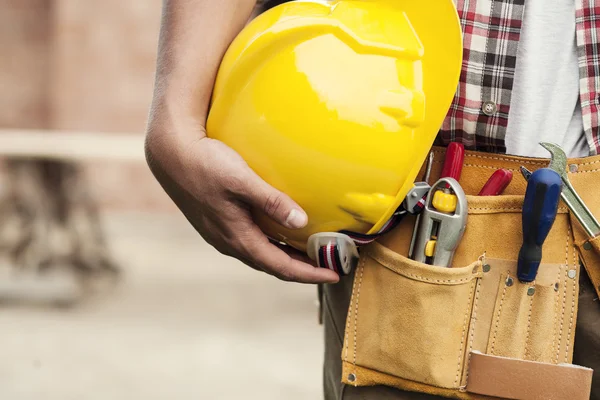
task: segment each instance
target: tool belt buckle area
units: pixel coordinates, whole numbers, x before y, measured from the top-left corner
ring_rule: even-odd
[[[421,202],[423,197],[430,191],[430,185],[425,182],[415,182],[414,186],[409,192],[404,202],[404,206],[405,210],[412,210]]]
[[[312,260],[316,261],[319,267],[324,268],[328,268],[336,272],[342,276],[347,275],[355,268],[358,263],[359,257],[358,249],[353,239],[345,234],[333,232],[324,232],[311,235],[308,241],[307,251],[308,255]]]
[[[593,370],[572,364],[574,337],[577,319],[579,262],[569,209],[562,202],[558,207],[555,221],[545,240],[543,258],[533,282],[519,281],[518,258],[523,242],[521,231],[527,181],[521,177],[505,196],[477,196],[482,184],[481,174],[500,167],[518,171],[522,161],[532,169],[545,168],[548,161],[525,159],[469,152],[461,181],[468,205],[468,224],[448,268],[406,257],[413,229],[412,220],[406,220],[375,243],[362,247],[353,285],[342,352],[342,383],[356,386],[389,386],[404,390],[452,398],[479,399],[483,396],[518,399],[568,398],[580,400],[589,398]],[[437,164],[433,177],[440,175]],[[472,185],[470,180],[478,180],[478,185]]]
[[[467,202],[464,191],[454,178],[442,178],[433,185],[427,198],[422,214],[414,252],[414,259],[419,262],[425,263],[431,257],[431,264],[443,267],[450,265],[455,251],[463,235],[467,220]],[[444,212],[437,209],[432,205],[440,198],[456,198],[456,206],[452,207],[452,212]],[[429,244],[432,248],[430,254],[426,248]],[[445,193],[450,190],[452,194]]]

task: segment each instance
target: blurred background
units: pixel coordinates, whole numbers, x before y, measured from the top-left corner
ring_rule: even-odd
[[[161,0],[0,0],[0,273],[0,400],[42,399],[321,399],[322,330],[317,321],[316,288],[280,282],[217,253],[195,233],[152,177],[143,158],[143,136],[151,96],[161,8]]]

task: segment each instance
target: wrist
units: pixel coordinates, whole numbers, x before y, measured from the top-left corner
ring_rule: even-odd
[[[153,98],[148,121],[148,133],[155,131],[178,133],[189,133],[193,132],[196,136],[200,131],[204,137],[207,116],[207,110],[195,103],[187,96],[181,92],[169,91],[160,91]]]
[[[206,137],[206,131],[201,120],[179,107],[171,107],[170,102],[160,102],[153,104],[146,130],[146,136],[144,146],[144,150],[147,163],[154,175],[162,182],[174,171],[186,171],[189,159],[188,149],[190,145],[196,141]]]
[[[206,96],[192,89],[188,86],[171,84],[156,84],[152,102],[152,111],[161,116],[170,116],[174,118],[188,118],[192,116],[204,126],[207,118],[210,95]]]

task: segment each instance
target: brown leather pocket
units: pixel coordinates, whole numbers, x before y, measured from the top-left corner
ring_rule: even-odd
[[[587,239],[577,242],[577,246],[581,259],[592,282],[594,283],[597,293],[600,293],[600,236],[591,239]]]
[[[518,281],[512,270],[501,273],[499,285],[500,289],[497,297],[488,341],[487,354],[518,359],[552,363],[556,360],[557,349],[558,321],[557,314],[558,310],[559,288],[558,282],[523,283]],[[542,265],[541,269],[552,269],[551,276],[558,277],[560,265]]]
[[[470,356],[475,352],[514,359],[552,364],[571,362],[577,295],[575,257],[567,210],[562,207],[544,248],[544,257],[535,282],[527,285],[516,280],[517,258],[522,241],[521,226],[521,208],[524,197],[513,195],[493,197],[467,196],[469,203],[468,227],[455,255],[452,268],[436,267],[419,263],[406,257],[413,225],[408,220],[378,243],[362,248],[360,265],[356,273],[342,352],[344,383],[360,386],[383,385],[449,397],[478,398],[468,391]]]
[[[458,388],[461,384],[465,353],[469,340],[469,330],[474,301],[479,281],[483,274],[481,260],[461,268],[444,268],[418,263],[375,243],[363,250],[361,262],[356,273],[352,299],[349,310],[342,358],[346,362],[396,377],[444,388]],[[363,383],[371,378],[355,371],[354,375],[355,383]]]

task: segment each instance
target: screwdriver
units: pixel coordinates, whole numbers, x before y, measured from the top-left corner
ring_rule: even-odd
[[[562,179],[557,172],[549,168],[542,168],[532,173],[528,181],[522,212],[523,243],[519,253],[517,273],[518,279],[522,282],[531,282],[535,280],[542,257],[542,246],[556,218],[562,189]]]
[[[465,155],[465,149],[463,143],[452,142],[447,146],[445,158],[441,174],[441,179],[450,178],[456,180],[456,185],[460,186],[458,182],[462,173]],[[459,197],[451,188],[450,184],[446,183],[437,190],[434,190],[431,204],[435,211],[452,215],[457,209],[459,200],[463,202],[461,209],[465,207],[466,199],[459,199]],[[431,230],[436,233],[432,233],[424,249],[426,260],[433,258],[436,253],[436,248],[438,240],[447,241],[448,238],[440,238],[437,231],[440,230],[439,221],[435,221]],[[428,224],[428,221],[423,221],[424,225]]]
[[[512,179],[513,175],[512,171],[505,169],[500,169],[495,171],[478,194],[480,196],[498,196],[507,188],[510,183]]]
[[[453,178],[458,182],[461,176],[465,157],[465,149],[463,143],[452,142],[447,146],[445,158],[440,178]],[[439,190],[434,193],[432,205],[438,210],[443,212],[450,213],[455,211],[457,198],[455,194],[451,193],[449,185],[446,185],[445,190]]]
[[[447,147],[445,158],[440,178],[453,178],[458,181],[460,181],[460,179],[463,167],[465,155],[465,149],[463,144],[456,142],[450,142]]]

